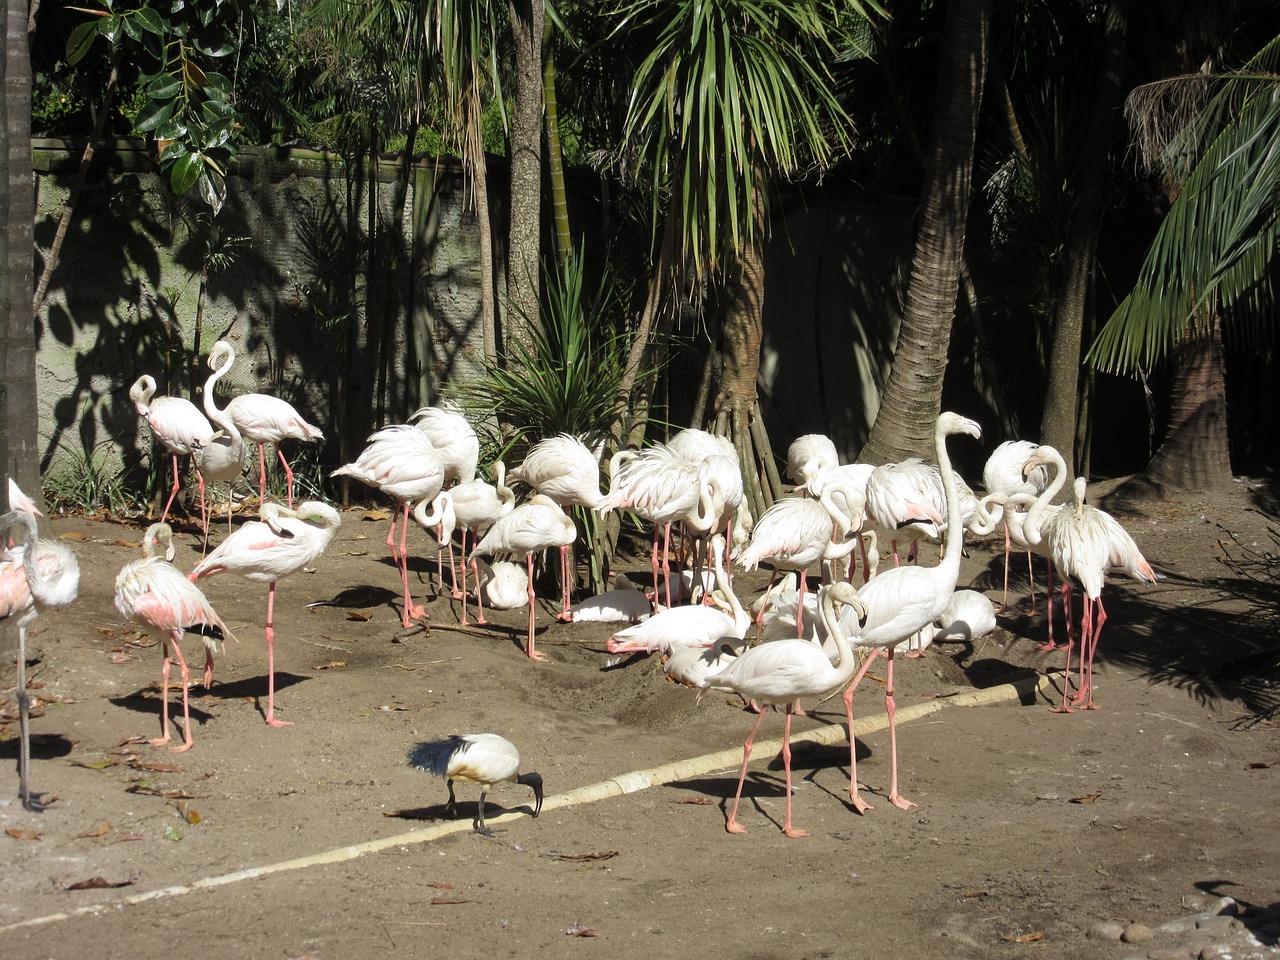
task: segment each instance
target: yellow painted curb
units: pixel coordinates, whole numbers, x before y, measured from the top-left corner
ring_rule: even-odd
[[[48,924],[124,906],[201,891],[284,872],[346,861],[394,847],[423,843],[473,829],[470,819],[441,822],[405,833],[270,864],[131,895],[109,902],[83,906],[69,911],[22,920],[0,927],[0,933]],[[644,770],[631,772],[544,799],[543,811],[579,805],[635,792],[741,764],[742,747],[733,748]],[[1032,676],[1007,684],[915,704],[897,711],[897,723],[907,723],[951,707],[968,707],[995,704],[1017,699],[1027,701],[1049,685],[1050,676]],[[845,723],[837,723],[796,734],[791,738],[793,743],[805,742],[826,745],[848,742]],[[887,715],[879,714],[854,721],[854,736],[863,736],[887,728]],[[773,758],[782,748],[781,740],[757,741],[752,750],[758,758]],[[486,818],[490,825],[529,816],[515,810]]]

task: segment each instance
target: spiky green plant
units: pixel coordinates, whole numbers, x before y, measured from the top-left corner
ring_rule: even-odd
[[[93,449],[77,448],[64,442],[60,446],[63,452],[55,467],[44,477],[43,484],[46,502],[50,510],[59,512],[78,511],[88,514],[101,510],[114,515],[121,515],[141,510],[140,504],[145,498],[145,490],[129,489],[126,476],[108,465],[108,454],[104,451],[107,441]]]

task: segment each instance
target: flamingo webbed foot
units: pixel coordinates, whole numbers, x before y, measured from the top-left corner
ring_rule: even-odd
[[[536,662],[548,662],[548,656],[540,651],[530,649],[526,651],[528,658]]]
[[[863,799],[857,792],[851,794],[850,801],[858,815],[864,815],[869,811],[874,809],[874,806]]]
[[[192,740],[186,740],[181,744],[177,745],[172,748],[172,752],[177,753],[182,753],[191,749],[194,744]]]
[[[147,743],[152,746],[162,746],[170,742],[171,736],[167,734],[158,738],[147,739]]]
[[[905,810],[909,810],[917,807],[918,805],[899,794],[891,794],[889,798],[890,802],[899,809]]]
[[[1035,645],[1035,649],[1042,651],[1050,652],[1057,649],[1059,645],[1052,641],[1047,641],[1047,642]]]
[[[812,836],[810,832],[788,826],[782,830],[787,837],[795,839]]]
[[[265,722],[269,725],[277,728],[290,726],[294,725],[292,721],[281,720],[273,716],[265,717]]]
[[[732,834],[744,834],[748,832],[746,828],[733,819],[731,819],[726,822],[726,831]]]

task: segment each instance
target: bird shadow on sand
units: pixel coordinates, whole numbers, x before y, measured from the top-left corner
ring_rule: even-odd
[[[388,605],[401,598],[398,592],[386,588],[366,584],[347,588],[338,593],[330,599],[313,601],[307,604],[308,608],[323,607],[335,607],[347,609],[360,609]]]
[[[108,698],[110,703],[137,713],[158,716],[160,712],[160,694],[157,686],[148,686],[131,693]],[[203,726],[209,721],[214,718],[214,714],[201,708],[199,704],[203,697],[192,692],[189,697],[189,712],[193,726]],[[176,691],[171,690],[170,703],[170,716],[172,720],[176,709],[178,721],[181,721],[181,694],[180,685]]]
[[[209,701],[254,700],[265,699],[268,678],[264,675],[226,682],[216,681],[211,690],[206,691],[200,683],[193,682],[189,698],[189,711],[193,723],[202,726],[216,715],[200,706]],[[158,685],[150,685],[132,693],[109,698],[111,704],[142,713],[158,713],[160,696]],[[275,676],[275,688],[277,692],[312,678],[278,671]],[[175,707],[181,711],[180,684],[170,692],[170,713]]]
[[[62,758],[70,755],[74,742],[63,734],[31,734],[30,739],[30,753],[33,760],[49,760]],[[20,739],[16,736],[12,738],[0,741],[0,760],[18,760]]]
[[[407,808],[385,812],[384,816],[394,819],[434,822],[449,822],[467,819],[474,827],[478,813],[477,803],[460,800],[456,807],[456,815],[451,817],[445,813],[446,808],[445,804],[437,804],[423,807]],[[532,815],[534,807],[526,804],[508,808],[497,803],[491,797],[486,803],[486,818],[498,817],[506,814],[523,812]]]

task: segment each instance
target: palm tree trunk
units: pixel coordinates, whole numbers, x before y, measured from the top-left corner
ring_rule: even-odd
[[[1073,477],[1076,472],[1077,417],[1081,382],[1081,351],[1087,303],[1093,275],[1098,232],[1103,210],[1115,124],[1120,115],[1127,21],[1127,5],[1120,0],[1109,3],[1102,41],[1100,72],[1087,131],[1082,143],[1077,175],[1072,179],[1071,192],[1078,199],[1067,232],[1063,270],[1059,277],[1052,321],[1052,342],[1047,373],[1047,391],[1042,416],[1040,441],[1056,448],[1063,456]]]
[[[539,300],[542,155],[541,143],[543,106],[541,54],[545,11],[543,0],[510,0],[514,53],[514,84],[510,116],[510,214],[508,228],[507,271],[507,293],[511,308],[505,316],[505,335],[533,348],[525,325],[539,323]]]
[[[930,457],[933,449],[933,426],[941,406],[941,394],[951,328],[958,295],[978,117],[986,68],[991,0],[953,0],[948,5],[941,46],[934,124],[925,165],[918,227],[902,321],[890,376],[881,400],[881,407],[859,460],[877,464],[913,456]]]
[[[0,471],[13,478],[38,505],[43,506],[40,480],[34,325],[32,321],[34,176],[31,160],[30,126],[32,86],[28,46],[27,0],[8,0],[5,11],[5,35],[0,62],[0,130],[4,139],[0,146],[0,183],[5,187],[0,198],[0,372]]]
[[[1145,471],[1145,479],[1161,486],[1204,491],[1230,486],[1232,478],[1227,437],[1227,409],[1225,391],[1225,363],[1220,324],[1214,321],[1206,335],[1185,340],[1175,351],[1170,415],[1166,438]]]

